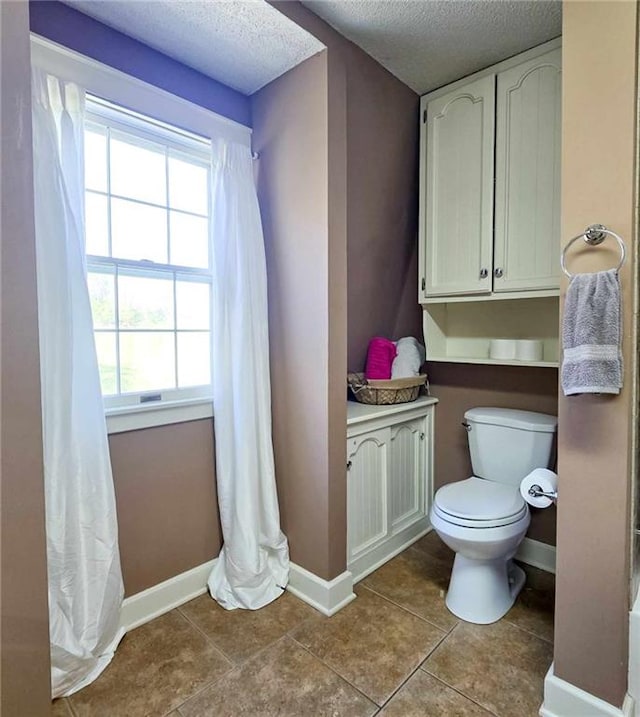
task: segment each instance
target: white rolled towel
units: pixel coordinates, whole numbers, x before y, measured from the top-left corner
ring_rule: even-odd
[[[392,365],[392,379],[416,376],[420,375],[420,368],[424,362],[426,357],[425,347],[414,337],[404,337],[395,342],[397,353]]]

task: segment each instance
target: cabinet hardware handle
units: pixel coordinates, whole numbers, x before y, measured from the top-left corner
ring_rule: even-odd
[[[480,271],[479,275],[481,279],[483,279],[487,278],[488,274],[488,270],[486,268],[482,268]]]
[[[421,281],[421,290],[424,292],[426,288],[426,281],[424,277],[423,277]]]
[[[422,432],[420,434],[420,440],[424,440],[425,438],[425,434],[426,433]]]
[[[503,275],[503,269],[501,268],[496,268],[494,271],[494,276],[497,278],[501,278]]]
[[[349,460],[346,465],[348,472],[351,469],[352,465],[352,461]]]

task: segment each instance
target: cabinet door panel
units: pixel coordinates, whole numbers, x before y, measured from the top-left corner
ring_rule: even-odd
[[[391,530],[395,533],[425,515],[426,455],[427,438],[425,418],[419,419],[396,425],[391,428],[390,450],[389,454],[390,466],[389,497]]]
[[[347,528],[348,562],[384,539],[388,532],[387,505],[388,478],[387,480],[389,429],[368,433],[356,438],[349,439],[347,443],[348,468],[347,479]]]
[[[498,271],[494,278],[494,291],[512,291],[557,288],[559,284],[560,206],[561,79],[561,50],[558,49],[499,74],[497,88],[496,167],[496,234],[494,266]]]
[[[470,83],[429,103],[427,109],[427,143],[426,170],[425,259],[426,295],[440,295],[484,293],[491,291],[491,271],[493,219],[494,127],[495,76],[491,75]],[[481,277],[481,269],[487,269],[487,277]]]

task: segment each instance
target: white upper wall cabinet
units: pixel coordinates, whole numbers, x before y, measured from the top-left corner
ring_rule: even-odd
[[[528,295],[557,294],[559,279],[561,53],[558,39],[510,59],[422,98],[419,301],[426,304],[449,296],[470,300]]]
[[[487,293],[491,291],[491,276],[493,233],[493,209],[495,76],[489,75],[444,95],[429,103],[427,109],[427,160],[425,176],[426,186],[426,222],[426,294],[432,296],[439,295]]]
[[[500,73],[497,80],[495,246],[494,257],[494,291],[499,292],[557,288],[559,272],[558,253],[560,230],[560,153],[561,131],[561,50],[557,49]]]

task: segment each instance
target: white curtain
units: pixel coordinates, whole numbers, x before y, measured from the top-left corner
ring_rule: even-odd
[[[212,372],[218,496],[224,543],[208,582],[211,595],[225,608],[259,609],[281,595],[288,580],[289,561],[287,540],[281,531],[275,480],[271,427],[271,393],[270,388],[266,265],[261,220],[253,176],[250,147],[216,139],[212,144],[212,216],[214,279]]]
[[[71,694],[93,681],[108,664],[122,635],[118,625],[123,592],[118,545],[115,501],[104,414],[93,335],[84,256],[84,212],[83,123],[84,93],[79,87],[33,69],[33,143],[38,302],[43,422],[44,464],[52,678],[53,697]]]

